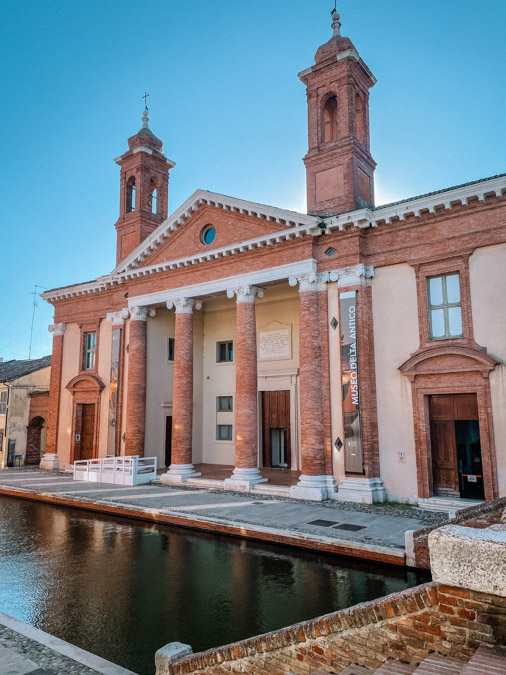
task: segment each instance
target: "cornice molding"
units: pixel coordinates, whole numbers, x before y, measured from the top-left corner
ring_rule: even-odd
[[[486,195],[501,197],[506,190],[506,175],[490,179],[389,205],[360,209],[323,219],[318,217],[266,206],[231,198],[200,190],[195,193],[171,216],[165,221],[129,256],[110,274],[89,282],[50,290],[40,295],[45,301],[53,302],[105,291],[133,279],[213,261],[219,259],[276,245],[306,236],[317,236],[337,230],[344,231],[351,226],[359,229],[389,225],[398,220],[403,222],[409,214],[419,218],[426,213],[435,213],[437,207],[450,211],[457,204],[466,206],[471,199],[477,199],[484,204]],[[145,267],[137,266],[196,211],[205,203],[232,212],[240,213],[283,224],[285,228],[279,231],[217,249]]]

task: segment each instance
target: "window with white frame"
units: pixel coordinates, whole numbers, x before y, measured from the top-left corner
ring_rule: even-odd
[[[439,276],[427,278],[427,286],[430,332],[431,339],[445,339],[463,336],[462,313],[460,283],[460,276],[457,272]]]

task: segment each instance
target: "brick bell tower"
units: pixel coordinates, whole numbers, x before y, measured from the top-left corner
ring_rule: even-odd
[[[128,139],[129,151],[114,160],[119,165],[121,173],[120,192],[120,215],[115,225],[117,232],[117,244],[116,265],[123,260],[168,217],[168,192],[169,170],[176,165],[162,153],[163,142],[155,136],[149,128],[148,108],[146,106],[142,119],[142,127],[138,133]]]
[[[374,204],[374,187],[373,176],[376,165],[370,153],[369,116],[369,89],[375,84],[376,79],[359,55],[351,40],[340,35],[340,17],[335,9],[331,12],[333,37],[318,49],[315,55],[315,65],[299,73],[299,77],[307,88],[308,116],[308,152],[304,158],[307,186],[307,209],[309,214],[328,216]]]

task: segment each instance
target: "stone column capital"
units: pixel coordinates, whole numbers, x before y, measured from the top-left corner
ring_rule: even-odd
[[[115,327],[124,325],[125,321],[130,315],[129,309],[123,309],[118,311],[114,312],[107,313],[106,318],[107,321],[112,322],[112,326]]]
[[[200,310],[202,307],[202,301],[192,298],[182,297],[167,301],[166,304],[167,308],[170,309],[175,308],[176,314],[180,313],[184,313],[189,314],[193,313],[193,309]]]
[[[326,289],[326,285],[328,282],[337,281],[338,277],[334,272],[317,272],[313,271],[303,274],[289,277],[289,285],[294,286],[299,285],[299,292],[310,291],[322,291]]]
[[[362,285],[367,286],[371,285],[371,280],[374,276],[374,267],[360,263],[356,265],[338,269],[331,272],[336,278],[331,280],[337,280],[339,288],[349,286]]]
[[[64,334],[66,328],[66,324],[64,323],[59,323],[57,324],[49,325],[48,327],[48,331],[53,334],[53,337],[60,336]]]
[[[143,306],[134,306],[128,310],[131,321],[147,321],[148,316],[153,317],[156,315],[156,310]]]
[[[235,294],[237,299],[236,302],[245,302],[254,303],[256,297],[261,298],[265,295],[263,289],[253,286],[249,285],[245,285],[240,287],[228,289],[226,293],[228,298],[233,298]]]

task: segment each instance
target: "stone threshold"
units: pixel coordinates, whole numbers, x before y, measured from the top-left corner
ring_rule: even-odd
[[[363,543],[304,533],[235,521],[173,511],[169,512],[156,509],[130,505],[122,505],[104,500],[96,501],[79,497],[67,497],[48,492],[38,492],[24,488],[13,488],[0,486],[0,494],[47,503],[128,518],[232,536],[302,549],[328,553],[399,566],[405,566],[405,552],[384,546]]]
[[[1,612],[0,613],[0,624],[32,641],[36,642],[53,651],[94,671],[103,675],[136,675],[134,672],[112,663],[104,659],[32,626],[26,624]]]

